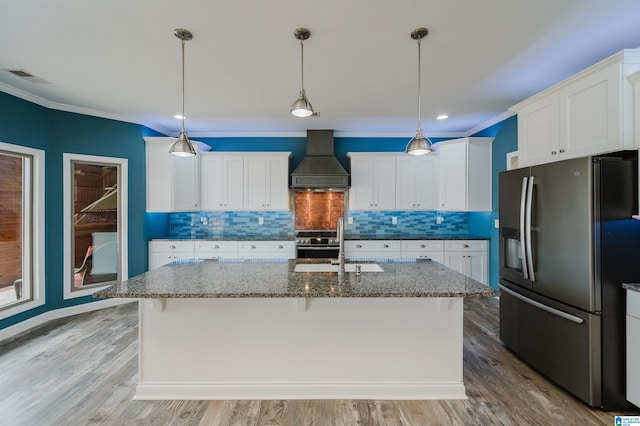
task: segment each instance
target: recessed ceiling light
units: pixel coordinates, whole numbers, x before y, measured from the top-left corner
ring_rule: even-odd
[[[445,114],[441,114],[436,117],[437,120],[444,120],[448,118],[449,116]]]
[[[184,119],[182,118],[186,119],[186,116],[184,116],[180,114],[176,114],[175,116],[174,114],[174,118],[180,120]]]

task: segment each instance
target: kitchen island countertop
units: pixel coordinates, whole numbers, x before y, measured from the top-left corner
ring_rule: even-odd
[[[633,291],[640,292],[640,283],[623,283],[622,285],[624,289],[630,290]]]
[[[157,268],[94,293],[96,298],[316,298],[345,298],[364,297],[368,298],[451,297],[495,297],[498,292],[439,263],[430,260],[377,262],[385,272],[363,272],[359,277],[354,273],[346,273],[342,276],[328,272],[293,272],[296,263],[328,263],[328,259],[298,259],[286,261],[188,260]]]

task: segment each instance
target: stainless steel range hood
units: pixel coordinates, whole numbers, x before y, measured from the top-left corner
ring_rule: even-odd
[[[311,188],[316,188],[328,189],[333,188],[340,189],[344,189],[348,187],[348,177],[349,175],[334,155],[334,145],[333,130],[307,130],[306,151],[306,155],[298,166],[291,175],[292,179],[291,187],[300,189]]]

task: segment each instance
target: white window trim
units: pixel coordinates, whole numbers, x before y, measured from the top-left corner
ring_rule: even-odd
[[[31,210],[32,216],[31,233],[25,226],[25,240],[27,244],[31,244],[31,257],[30,261],[31,271],[31,287],[33,292],[30,301],[18,303],[14,306],[0,310],[0,319],[4,319],[35,308],[45,304],[45,260],[44,256],[45,234],[44,202],[45,174],[45,151],[7,143],[0,142],[0,150],[31,156],[32,160],[31,169],[31,193],[32,201]]]
[[[63,153],[63,207],[64,257],[63,278],[64,300],[88,296],[111,285],[97,286],[82,290],[72,290],[71,286],[72,280],[72,270],[71,235],[73,218],[72,209],[72,186],[71,165],[72,161],[115,164],[119,165],[119,180],[122,184],[118,186],[119,196],[118,220],[119,234],[119,246],[118,251],[120,255],[119,263],[121,278],[124,282],[128,277],[128,160],[123,158],[97,156],[67,153]]]

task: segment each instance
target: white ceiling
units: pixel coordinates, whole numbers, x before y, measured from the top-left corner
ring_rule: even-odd
[[[408,36],[415,27],[426,26],[430,33],[422,43],[422,125],[429,136],[460,135],[483,126],[505,113],[508,107],[622,49],[640,47],[640,0],[172,0],[0,0],[0,90],[52,107],[140,123],[175,136],[181,123],[172,117],[181,110],[180,42],[172,33],[178,26],[190,30],[195,37],[186,44],[186,129],[191,137],[236,134],[296,134],[310,128],[331,128],[343,134],[412,136],[417,122],[417,44]],[[310,28],[311,38],[305,42],[305,90],[319,117],[295,119],[288,112],[300,89],[300,47],[292,32],[298,27]],[[24,70],[51,83],[34,84],[6,72],[10,69]],[[447,121],[434,120],[440,112],[451,116]]]

